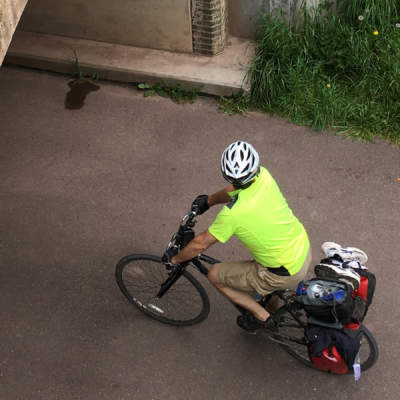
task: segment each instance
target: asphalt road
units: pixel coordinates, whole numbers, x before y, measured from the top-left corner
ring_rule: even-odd
[[[159,97],[145,98],[131,86],[102,83],[100,90],[90,93],[81,110],[65,109],[64,104],[69,77],[4,67],[0,70],[1,217],[0,400],[59,399],[65,400],[132,399],[176,400],[233,399],[397,399],[399,394],[400,324],[399,297],[400,155],[399,148],[383,142],[373,144],[356,142],[337,136],[318,133],[260,113],[232,117],[219,113],[214,98],[201,98],[194,104],[180,105]],[[378,287],[366,323],[380,344],[380,361],[355,384],[351,376],[334,376],[305,368],[274,344],[243,332],[235,325],[236,311],[200,277],[210,295],[212,306],[209,318],[200,325],[184,328],[169,327],[153,321],[130,306],[120,293],[114,281],[114,267],[120,257],[133,252],[162,253],[179,220],[197,194],[213,192],[225,185],[219,171],[220,154],[227,144],[239,138],[249,141],[259,151],[262,162],[276,178],[291,207],[307,228],[312,243],[315,263],[321,258],[320,244],[328,240],[362,248],[369,254],[369,268],[377,275]],[[225,260],[248,258],[246,249],[232,239],[225,245],[216,245],[209,254]],[[219,210],[212,209],[200,219],[199,229],[205,229]]]

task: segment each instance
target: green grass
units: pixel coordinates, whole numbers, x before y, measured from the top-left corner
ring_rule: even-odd
[[[316,130],[329,129],[360,139],[372,141],[376,136],[400,144],[400,0],[340,0],[337,14],[326,4],[319,7],[312,15],[305,7],[302,11],[301,22],[295,26],[288,26],[283,17],[264,15],[258,34],[256,54],[249,72],[251,87],[248,105],[262,110],[285,117],[298,124],[309,126]]]
[[[186,103],[184,102],[194,103],[198,96],[198,94],[202,87],[191,89],[183,89],[180,83],[173,86],[168,85],[164,80],[162,83],[157,83],[153,85],[146,83],[139,83],[137,88],[144,91],[144,97],[152,96],[157,94],[158,95],[165,98],[169,98],[178,103]]]
[[[243,115],[247,112],[249,105],[249,96],[242,90],[228,97],[220,97],[219,102],[219,111],[229,115],[239,114]]]
[[[73,70],[71,74],[71,76],[74,80],[79,81],[86,81],[90,80],[95,81],[99,79],[99,76],[97,72],[91,73],[93,74],[84,73],[82,70],[78,57],[77,53],[75,50],[73,51],[74,55]]]

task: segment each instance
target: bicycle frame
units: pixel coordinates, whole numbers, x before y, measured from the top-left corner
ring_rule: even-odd
[[[199,254],[199,255],[172,268],[168,278],[161,286],[159,291],[156,297],[160,299],[181,276],[185,268],[191,264],[201,273],[207,277],[209,270],[202,262],[203,261],[212,265],[222,262],[214,258],[205,254]],[[194,238],[195,234],[193,229],[197,221],[194,219],[197,215],[196,210],[192,209],[189,213],[185,214],[181,221],[178,231],[173,235],[168,245],[167,249],[175,245],[180,251]],[[264,296],[258,303],[265,308],[272,296],[277,295],[284,302],[285,306],[289,306],[288,302],[284,295],[285,291],[277,291]],[[243,314],[247,312],[244,308],[237,304],[230,302]],[[297,319],[293,312],[293,317]]]
[[[220,261],[209,256],[202,254],[190,260],[178,265],[171,273],[167,279],[162,285],[156,297],[161,298],[175,282],[179,279],[182,274],[183,270],[191,263],[197,268],[199,272],[206,276],[208,275],[209,269],[203,264],[202,264],[200,260],[204,261],[210,264],[215,264],[220,262]]]
[[[184,269],[191,263],[204,275],[208,276],[209,269],[202,264],[200,260],[204,261],[211,264],[217,264],[219,261],[211,257],[201,254],[200,255],[192,259],[171,268],[171,270],[167,279],[162,285],[156,297],[161,298],[168,290],[180,277]],[[172,237],[167,247],[167,249],[174,247],[181,251],[195,236],[194,227],[197,221],[194,219],[197,215],[196,209],[191,209],[191,211],[184,215],[181,221],[177,232]]]

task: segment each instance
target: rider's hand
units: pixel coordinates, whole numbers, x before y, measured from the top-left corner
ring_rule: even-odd
[[[201,215],[202,214],[210,208],[208,202],[208,195],[199,195],[193,202],[191,208],[193,209],[192,210],[196,211],[197,215]]]
[[[174,265],[171,261],[171,260],[178,252],[178,248],[174,246],[167,249],[161,259],[164,264],[169,265]]]

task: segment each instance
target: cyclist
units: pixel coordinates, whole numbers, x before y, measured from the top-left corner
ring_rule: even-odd
[[[191,259],[203,252],[218,241],[224,243],[234,234],[248,249],[253,257],[252,261],[226,262],[213,265],[208,275],[208,279],[223,295],[247,311],[237,318],[238,325],[249,332],[262,328],[274,328],[274,323],[268,311],[250,295],[255,292],[264,295],[276,290],[295,289],[299,281],[304,279],[311,262],[311,249],[306,231],[289,207],[276,182],[266,168],[259,165],[259,155],[252,145],[243,141],[236,141],[228,146],[224,151],[221,158],[221,168],[223,176],[231,185],[211,195],[199,195],[191,205],[197,209],[200,215],[216,204],[226,204],[208,229],[198,235],[179,253],[174,247],[167,250],[163,257],[163,262],[175,265]],[[278,304],[278,298],[271,300],[268,310],[274,311]]]

